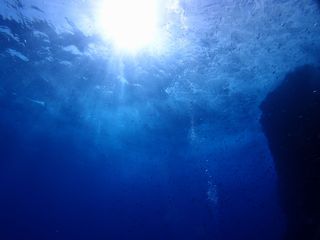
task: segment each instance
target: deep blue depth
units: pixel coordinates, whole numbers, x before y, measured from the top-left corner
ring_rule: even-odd
[[[59,32],[53,22],[22,15],[28,4],[23,1],[0,1],[0,8],[12,10],[19,18],[0,15],[0,240],[179,240],[233,240],[237,239],[254,240],[283,240],[287,222],[279,202],[277,174],[267,140],[259,122],[261,114],[260,104],[282,81],[288,72],[277,69],[267,74],[271,83],[264,79],[259,88],[255,88],[257,84],[254,75],[260,76],[256,66],[247,71],[248,63],[253,58],[234,59],[241,67],[219,64],[225,77],[235,74],[236,81],[225,82],[217,78],[215,61],[219,51],[208,51],[216,45],[217,41],[199,38],[194,41],[205,54],[196,50],[189,55],[179,51],[162,58],[142,54],[137,56],[101,56],[99,46],[109,46],[96,35],[85,34],[70,18],[60,19],[70,25],[71,31]],[[308,45],[304,40],[303,52],[313,60],[318,61],[318,47]],[[191,19],[195,11],[190,1],[181,1],[181,6]],[[241,47],[230,44],[221,49],[229,54]],[[234,41],[242,41],[241,34],[235,32],[225,37]],[[31,10],[41,14],[42,10],[33,4]],[[268,38],[260,33],[249,39]],[[297,33],[288,27],[293,37]],[[299,64],[305,56],[297,57]],[[251,7],[253,3],[249,0],[246,7]],[[206,72],[214,72],[209,78]],[[182,37],[176,32],[175,38]]]

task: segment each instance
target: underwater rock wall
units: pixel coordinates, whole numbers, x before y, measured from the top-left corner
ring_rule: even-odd
[[[268,139],[270,149],[274,158],[276,168],[278,175],[279,194],[281,199],[281,203],[287,217],[288,224],[287,228],[286,239],[290,240],[295,239],[320,239],[320,128],[320,68],[312,66],[303,66],[288,74],[280,86],[266,97],[261,106],[262,112],[261,122],[265,133]]]

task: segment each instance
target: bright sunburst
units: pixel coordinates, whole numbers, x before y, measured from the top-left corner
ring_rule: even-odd
[[[103,0],[102,4],[99,7],[97,16],[97,22],[99,30],[103,36],[113,43],[116,48],[132,52],[135,52],[143,48],[150,46],[157,38],[159,21],[157,0]]]

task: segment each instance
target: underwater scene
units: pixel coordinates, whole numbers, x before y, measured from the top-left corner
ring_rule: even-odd
[[[0,0],[0,240],[320,240],[320,1],[313,0]]]

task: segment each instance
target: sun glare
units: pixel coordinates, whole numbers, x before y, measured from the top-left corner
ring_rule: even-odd
[[[118,49],[133,52],[135,52],[143,48],[150,46],[156,39],[158,32],[158,21],[157,0],[103,0],[102,4],[99,7],[97,17],[98,17],[97,22],[100,33]]]

